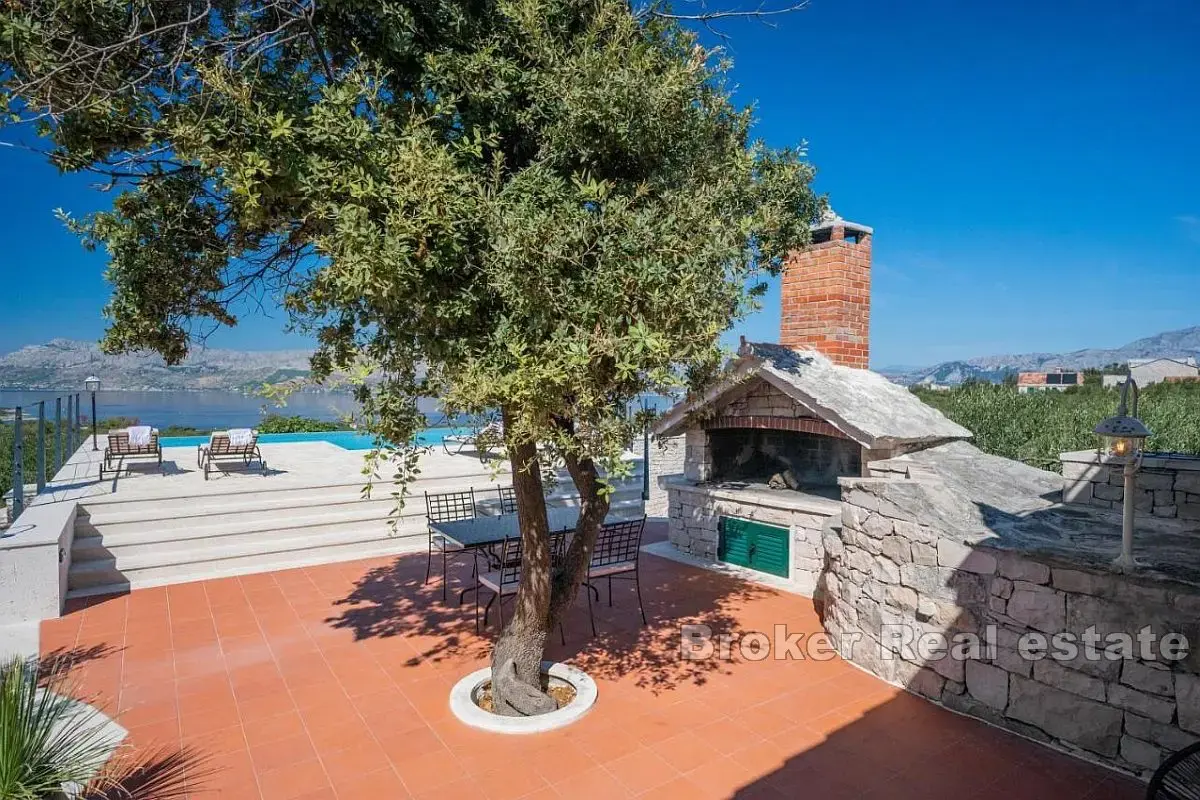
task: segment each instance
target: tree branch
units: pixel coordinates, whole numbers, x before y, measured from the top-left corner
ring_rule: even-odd
[[[659,3],[654,3],[637,12],[637,16],[644,18],[655,18],[706,23],[721,19],[742,18],[759,19],[787,14],[803,10],[809,6],[809,0],[803,0],[787,7],[778,9],[770,9],[761,4],[757,9],[747,10],[732,10],[708,11],[695,14],[679,14],[672,12],[662,11]]]

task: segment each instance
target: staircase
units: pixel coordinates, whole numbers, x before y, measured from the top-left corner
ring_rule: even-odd
[[[68,579],[68,597],[119,592],[129,589],[420,551],[427,547],[424,492],[462,491],[474,486],[480,513],[496,513],[496,487],[483,472],[415,481],[401,515],[396,516],[390,485],[378,485],[370,498],[362,497],[363,479],[329,485],[267,489],[256,486],[216,495],[211,493],[165,497],[121,499],[119,494],[81,500],[77,513]],[[643,514],[641,466],[633,476],[617,483],[612,514],[629,517]],[[579,500],[570,479],[563,475],[558,490],[546,499],[551,507],[573,505]]]

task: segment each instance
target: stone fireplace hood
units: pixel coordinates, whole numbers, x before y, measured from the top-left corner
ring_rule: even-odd
[[[657,437],[675,436],[702,422],[716,410],[735,399],[759,379],[768,383],[857,443],[871,450],[927,446],[941,442],[972,438],[972,433],[922,402],[908,390],[871,371],[838,365],[816,351],[791,349],[775,344],[742,342],[738,358],[731,363],[725,377],[704,396],[680,403],[668,411],[654,429]]]

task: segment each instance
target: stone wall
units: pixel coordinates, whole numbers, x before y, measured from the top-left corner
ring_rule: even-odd
[[[67,574],[70,564],[77,506],[73,501],[33,503],[23,511],[18,524],[10,528],[7,535],[0,539],[0,626],[57,617],[61,614],[67,590]]]
[[[684,475],[687,480],[697,482],[702,482],[710,480],[712,476],[712,464],[707,433],[701,428],[689,428],[684,435],[685,448]]]
[[[1146,456],[1137,474],[1138,492],[1134,507],[1142,513],[1164,518],[1178,518],[1186,520],[1200,520],[1200,458],[1167,458]],[[1110,462],[1092,450],[1061,454],[1064,502],[1111,508],[1122,507],[1124,499],[1123,464]]]
[[[941,704],[1033,738],[1138,773],[1153,770],[1167,754],[1200,739],[1200,591],[1189,585],[1140,579],[989,546],[971,528],[972,511],[935,481],[869,477],[843,480],[842,524],[825,532],[822,547],[826,562],[820,579],[826,625],[843,656],[883,678]],[[1072,660],[1022,657],[1019,648],[1031,635],[1082,634],[1092,625],[1099,636],[1120,631],[1134,636],[1146,626],[1159,637],[1168,632],[1183,633],[1196,649],[1182,660],[1132,658],[1090,660],[1081,653]],[[905,630],[918,634],[974,634],[994,648],[964,659],[919,652],[896,634]]]
[[[684,436],[653,438],[650,448],[648,469],[650,470],[649,485],[649,496],[646,502],[645,509],[647,516],[666,518],[669,513],[669,502],[668,493],[664,485],[665,479],[683,476],[686,447]]]
[[[744,394],[731,401],[719,410],[720,416],[743,417],[758,416],[780,418],[815,418],[813,414],[775,386],[759,378],[755,378],[751,382]]]
[[[839,506],[836,501],[785,491],[734,490],[692,485],[684,481],[667,481],[670,500],[668,540],[681,551],[707,561],[717,561],[720,516],[728,516],[788,527],[790,532],[791,581],[796,591],[812,596],[817,586],[824,559],[821,549],[822,530],[831,516],[837,516]]]

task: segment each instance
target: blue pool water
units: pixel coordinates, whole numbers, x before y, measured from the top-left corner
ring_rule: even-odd
[[[331,431],[325,432],[262,434],[258,437],[259,444],[279,444],[309,442],[328,442],[347,450],[368,450],[374,448],[375,440],[372,435],[353,431]],[[455,428],[445,427],[423,429],[416,437],[418,443],[424,445],[436,445],[441,443],[445,436],[455,432]],[[180,447],[195,446],[207,443],[210,438],[206,435],[199,436],[164,437],[159,440],[162,447]]]

